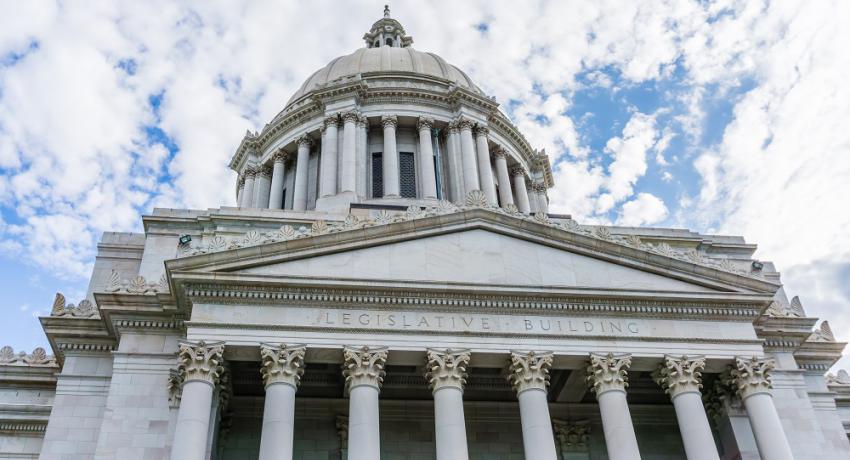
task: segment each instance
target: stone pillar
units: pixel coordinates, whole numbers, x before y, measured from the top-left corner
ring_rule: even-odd
[[[363,197],[371,196],[367,190],[368,180],[368,171],[371,167],[371,162],[368,157],[368,133],[367,129],[368,125],[368,119],[363,116],[359,116],[356,123],[357,131],[356,162],[356,195]]]
[[[513,178],[513,190],[515,190],[516,196],[516,204],[519,211],[524,214],[529,214],[531,211],[528,194],[526,188],[525,173],[521,166],[516,166],[511,169],[510,173]]]
[[[357,145],[357,122],[359,115],[355,110],[342,114],[343,124],[343,140],[342,163],[342,169],[340,177],[340,192],[356,192],[356,169],[357,159],[356,155]]]
[[[745,407],[760,455],[763,460],[793,460],[791,449],[773,402],[771,391],[772,385],[770,372],[775,368],[775,360],[753,356],[752,358],[736,357],[735,365],[731,371],[734,385]]]
[[[253,203],[254,191],[254,187],[256,172],[256,168],[250,167],[246,167],[244,175],[245,179],[245,185],[241,195],[240,207],[244,208],[248,208],[252,207]]]
[[[478,174],[475,146],[472,134],[472,124],[469,120],[461,119],[458,123],[460,131],[460,141],[464,184],[462,200],[473,190],[481,190]]]
[[[321,149],[321,160],[320,197],[334,196],[337,192],[337,170],[338,160],[337,156],[338,144],[338,117],[334,115],[326,118],[324,122],[324,132]]]
[[[602,354],[592,353],[587,371],[588,380],[596,394],[600,409],[605,440],[610,460],[640,460],[640,455],[633,425],[626,397],[627,371],[631,363],[631,354]]]
[[[396,140],[397,117],[386,115],[382,117],[383,133],[383,151],[382,155],[383,177],[383,197],[400,197],[399,162]]]
[[[495,153],[497,175],[499,184],[499,197],[503,208],[510,204],[514,206],[514,202],[509,171],[507,165],[507,152],[500,147]]]
[[[378,398],[385,373],[384,369],[388,352],[386,347],[353,347],[345,346],[344,352],[343,374],[345,378],[345,386],[350,398],[349,411],[348,460],[380,460],[379,413]]]
[[[436,179],[431,131],[434,122],[433,119],[420,117],[417,124],[417,128],[419,135],[419,152],[421,179],[422,198],[429,199],[437,199]]]
[[[296,162],[296,171],[293,195],[293,210],[298,211],[305,211],[306,207],[308,191],[308,179],[309,161],[310,147],[312,143],[312,139],[305,134],[297,139],[298,151]]]
[[[179,362],[178,370],[183,376],[182,392],[171,454],[171,460],[205,460],[213,399],[213,392],[221,374],[224,346],[223,342],[212,343],[184,341],[180,343],[178,356]]]
[[[258,208],[267,208],[269,203],[269,197],[272,169],[265,165],[260,167],[255,178],[253,207]]]
[[[449,197],[452,202],[461,202],[465,199],[464,188],[463,168],[461,154],[459,128],[457,121],[453,121],[447,126],[446,145],[448,172],[445,176],[450,178],[449,183]]]
[[[466,382],[466,369],[470,360],[469,350],[444,350],[428,349],[426,366],[427,370],[426,378],[433,392],[435,412],[435,435],[437,460],[468,460],[468,453],[463,402],[463,388]]]
[[[277,345],[261,343],[262,374],[266,393],[265,399],[259,456],[259,460],[292,460],[293,455],[295,395],[304,371],[304,355],[307,347],[300,345],[287,346],[282,344]]]
[[[488,141],[488,134],[489,130],[485,127],[479,127],[475,130],[476,138],[476,145],[478,165],[478,170],[481,188],[484,193],[488,203],[494,207],[497,203],[497,198],[490,160]]]
[[[719,456],[703,403],[700,389],[702,388],[701,375],[705,365],[705,358],[701,356],[692,357],[686,356],[673,356],[667,355],[664,360],[653,374],[653,378],[670,396],[673,403],[686,454],[688,460],[719,460]]]
[[[508,381],[516,392],[519,400],[523,441],[525,459],[546,460],[557,460],[557,455],[547,399],[547,388],[549,384],[549,373],[553,360],[552,352],[536,353],[532,351],[528,352],[515,352],[511,352],[508,374]]]
[[[541,182],[534,184],[533,188],[536,198],[537,207],[537,212],[540,212],[544,214],[548,214],[548,199],[546,193],[546,186]]]
[[[272,174],[271,186],[269,198],[269,209],[283,209],[283,190],[285,175],[285,163],[287,156],[286,152],[281,150],[273,155],[273,160],[274,164]]]

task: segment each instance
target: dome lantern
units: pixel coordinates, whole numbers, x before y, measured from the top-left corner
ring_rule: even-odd
[[[370,31],[365,34],[363,38],[367,48],[377,48],[382,46],[399,47],[409,47],[413,42],[412,37],[408,36],[399,21],[391,18],[389,6],[385,5],[383,17],[372,25]]]

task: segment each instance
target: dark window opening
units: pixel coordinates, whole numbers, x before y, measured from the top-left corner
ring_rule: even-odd
[[[373,45],[373,47],[379,47],[380,45],[380,41],[378,40],[376,40]]]
[[[413,152],[400,152],[399,155],[400,169],[399,173],[400,183],[400,192],[402,197],[407,198],[416,198],[415,164]]]
[[[383,169],[382,152],[377,152],[372,154],[372,198],[379,198],[383,197]]]
[[[393,46],[393,39],[391,38],[387,38],[386,41],[386,45],[389,46]]]
[[[286,188],[284,188],[282,193],[281,206],[282,209],[286,209],[286,197],[287,192]]]

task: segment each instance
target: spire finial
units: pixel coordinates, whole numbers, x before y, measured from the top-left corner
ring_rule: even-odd
[[[384,12],[384,17],[386,18],[390,18],[390,10],[388,5],[385,5]]]

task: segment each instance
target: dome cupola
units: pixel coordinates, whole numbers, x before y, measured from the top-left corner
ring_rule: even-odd
[[[378,48],[382,46],[399,47],[409,47],[413,42],[413,38],[407,35],[402,25],[396,20],[391,17],[388,5],[385,5],[383,17],[372,25],[370,31],[365,34],[363,38],[366,44],[367,48]]]

